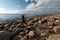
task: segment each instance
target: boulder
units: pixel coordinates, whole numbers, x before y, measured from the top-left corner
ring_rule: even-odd
[[[11,33],[7,31],[0,31],[0,40],[9,40],[11,36]]]

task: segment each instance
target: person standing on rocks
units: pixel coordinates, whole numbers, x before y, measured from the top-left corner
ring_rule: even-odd
[[[22,15],[22,27],[26,26],[27,25],[26,22],[25,17],[26,16]]]

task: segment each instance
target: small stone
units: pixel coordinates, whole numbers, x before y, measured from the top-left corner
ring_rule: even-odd
[[[52,28],[54,26],[50,26],[47,28]]]
[[[18,28],[15,30],[14,30],[16,34],[22,31],[22,29]]]
[[[13,28],[14,28],[14,25],[10,26]]]
[[[60,35],[60,26],[55,26],[53,29],[53,30],[55,33],[59,33]]]
[[[33,27],[29,26],[27,26],[27,30],[32,30]]]
[[[26,24],[29,25],[33,22],[31,21],[30,21]]]
[[[34,21],[37,21],[37,18],[34,18]]]
[[[10,31],[12,31],[12,28],[7,29]]]
[[[34,31],[30,31],[28,34],[29,37],[33,37],[34,35]]]
[[[3,27],[8,27],[9,24],[7,24]]]
[[[60,20],[56,20],[55,22],[59,23]]]
[[[39,20],[38,23],[41,23],[41,20]]]
[[[42,33],[41,36],[44,36],[48,33]]]
[[[31,26],[27,26],[27,28],[31,28]]]
[[[25,34],[25,32],[20,32],[20,36],[24,36]]]
[[[51,26],[53,23],[54,22],[47,22],[48,26]]]
[[[29,31],[30,30],[26,30],[25,33],[28,33]]]

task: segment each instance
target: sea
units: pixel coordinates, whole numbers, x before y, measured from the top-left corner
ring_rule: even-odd
[[[0,22],[7,21],[12,21],[22,19],[22,14],[0,14]],[[25,18],[28,18],[33,16],[35,14],[24,14]]]
[[[22,18],[22,15],[20,14],[0,14],[0,22],[6,21],[10,21],[17,20]]]

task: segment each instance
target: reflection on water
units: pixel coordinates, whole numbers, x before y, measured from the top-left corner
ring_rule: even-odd
[[[21,14],[0,14],[0,21],[12,20],[19,19],[21,18]]]
[[[3,21],[4,21],[11,20],[9,21],[20,19],[22,18],[22,14],[0,14],[0,22]],[[35,14],[24,14],[24,17],[27,18],[32,17],[34,15],[35,17]]]

